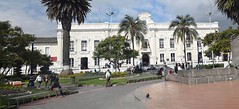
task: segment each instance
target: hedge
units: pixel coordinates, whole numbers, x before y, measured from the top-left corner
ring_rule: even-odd
[[[127,79],[127,83],[132,83],[146,81],[158,79],[162,79],[161,78],[160,76],[151,76],[149,77],[143,77],[137,78]]]

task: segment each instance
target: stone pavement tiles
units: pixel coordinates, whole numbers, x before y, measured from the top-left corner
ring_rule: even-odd
[[[239,109],[239,80],[234,80],[236,81],[231,81],[212,83],[208,84],[188,85],[180,83],[174,82],[169,81],[155,84],[145,87],[142,89],[141,98],[148,93],[150,94],[151,99],[149,99],[143,98],[143,104],[144,102],[146,108],[149,109]],[[140,94],[139,91],[138,94]]]

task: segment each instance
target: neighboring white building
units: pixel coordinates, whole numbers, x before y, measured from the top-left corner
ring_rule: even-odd
[[[135,49],[139,51],[139,55],[135,61],[136,63],[140,62],[146,65],[164,64],[165,61],[167,65],[172,66],[176,63],[183,63],[184,61],[183,44],[175,39],[174,40],[173,34],[174,30],[169,30],[169,26],[170,22],[165,23],[163,22],[155,22],[151,19],[151,15],[148,13],[142,13],[137,16],[142,20],[146,20],[148,27],[148,32],[145,36],[145,42],[147,46],[142,48],[141,45],[135,45]],[[71,65],[72,69],[78,70],[80,69],[95,68],[104,67],[107,61],[103,60],[98,61],[98,59],[93,58],[93,53],[96,45],[101,41],[108,37],[113,35],[117,35],[119,28],[119,23],[87,23],[78,25],[77,23],[72,23],[72,29],[70,33],[71,37],[70,55]],[[210,58],[205,57],[203,52],[208,48],[203,46],[201,40],[198,41],[199,47],[197,47],[197,41],[194,40],[193,44],[187,43],[187,61],[194,66],[198,64],[198,55],[200,58],[201,62],[205,63],[210,63],[213,61],[208,59]],[[207,33],[218,31],[219,27],[217,22],[209,23],[205,22],[201,23],[202,22],[197,22],[197,26],[196,30],[197,30],[201,39],[205,37]],[[55,65],[59,67],[62,66],[62,44],[63,40],[62,26],[59,22],[57,30],[57,40],[58,44],[57,57],[57,61]],[[123,66],[132,66],[133,64],[131,59],[127,64],[123,64]],[[216,58],[217,60],[221,60],[221,58]]]
[[[51,60],[52,60],[53,66],[50,67],[52,71],[53,70],[57,70],[62,66],[58,66],[56,65],[61,65],[57,63],[57,58],[59,54],[58,51],[59,53],[58,45],[59,45],[57,41],[57,37],[37,37],[35,41],[34,39],[34,42],[30,43],[28,47],[26,48],[32,50],[32,46],[33,48],[33,50],[37,50],[40,51],[41,54],[46,54],[44,55],[50,56]],[[23,66],[22,69],[22,74],[26,74],[31,73],[27,71],[29,70],[28,69],[30,69],[30,67]],[[37,73],[37,71],[40,71],[40,67],[37,67],[36,71],[33,71],[33,73]],[[12,71],[10,72],[13,72],[13,68]],[[25,69],[27,68],[27,70]],[[24,72],[26,71],[28,72]]]
[[[57,65],[57,58],[59,54],[58,47],[59,43],[58,45],[57,38],[55,37],[38,37],[33,43],[33,49],[36,50],[40,51],[41,54],[44,54],[50,56],[52,61],[54,65],[53,67],[61,67],[59,66],[54,66]]]

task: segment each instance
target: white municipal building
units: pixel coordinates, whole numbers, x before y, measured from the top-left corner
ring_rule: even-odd
[[[145,36],[145,42],[147,46],[142,48],[141,45],[135,45],[135,49],[139,51],[139,56],[135,60],[136,63],[140,62],[144,65],[163,65],[165,61],[165,63],[170,66],[174,66],[176,62],[179,63],[183,63],[184,61],[183,45],[181,41],[177,41],[173,36],[174,29],[169,30],[170,22],[154,22],[151,18],[150,13],[139,13],[138,17],[142,20],[146,20],[148,27],[148,32]],[[93,53],[96,45],[101,41],[110,36],[118,34],[119,27],[119,23],[86,23],[79,25],[76,23],[72,23],[72,29],[70,33],[71,37],[70,42],[70,58],[71,68],[78,71],[87,69],[102,68],[109,62],[102,59],[99,60],[93,57]],[[63,57],[62,56],[62,51],[63,34],[60,22],[57,29],[57,37],[51,38],[38,38],[34,45],[34,49],[38,49],[44,54],[51,55],[54,65],[50,68],[57,71],[56,72],[61,70]],[[204,51],[207,50],[207,47],[203,47],[201,40],[194,40],[192,44],[190,43],[186,43],[187,58],[187,62],[191,65],[196,66],[199,60],[201,64],[207,64],[212,62],[212,60],[204,56]],[[197,22],[197,27],[196,29],[201,39],[204,39],[207,33],[218,31],[219,27],[217,22],[211,22],[213,23],[205,22]],[[121,65],[124,67],[133,66],[132,59]],[[221,57],[215,57],[215,62],[221,62],[226,59],[224,59]]]

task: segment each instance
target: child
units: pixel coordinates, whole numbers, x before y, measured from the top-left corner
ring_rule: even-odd
[[[47,88],[48,87],[48,83],[49,79],[48,75],[45,75],[44,79],[45,83],[45,88]]]

